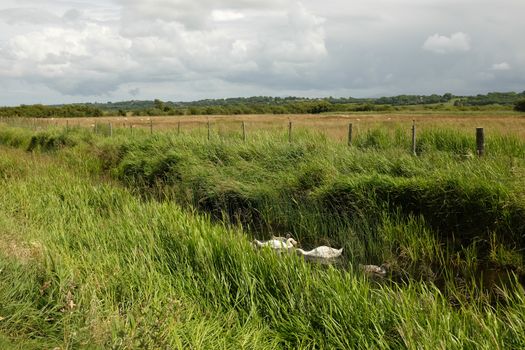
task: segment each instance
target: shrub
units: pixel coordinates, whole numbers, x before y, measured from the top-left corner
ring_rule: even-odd
[[[522,99],[515,103],[514,110],[520,112],[525,112],[525,99]]]

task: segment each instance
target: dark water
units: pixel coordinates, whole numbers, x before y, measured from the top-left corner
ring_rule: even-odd
[[[471,271],[459,270],[452,267],[441,267],[441,271],[436,272],[432,278],[416,274],[405,273],[402,275],[395,271],[391,271],[388,277],[389,282],[400,284],[404,284],[416,281],[436,286],[441,292],[445,296],[454,304],[460,305],[465,302],[484,300],[492,304],[505,302],[508,296],[518,292],[523,293],[525,286],[525,275],[521,274],[508,268],[499,268],[492,266],[481,266]]]
[[[385,276],[380,276],[372,274],[369,275],[370,279],[380,284],[393,284],[401,286],[416,282],[435,286],[454,304],[458,304],[475,300],[484,300],[490,303],[504,302],[507,295],[519,291],[521,286],[521,293],[525,292],[525,274],[513,270],[509,268],[500,268],[493,266],[483,265],[471,270],[461,270],[456,268],[443,266],[435,267],[433,272],[430,267],[421,268],[421,266],[413,271],[402,271],[390,269]],[[357,266],[350,267],[352,264],[343,257],[329,262],[325,261],[306,260],[310,262],[321,265],[327,265],[346,270],[360,270]]]

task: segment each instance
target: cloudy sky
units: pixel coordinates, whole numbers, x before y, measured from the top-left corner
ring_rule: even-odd
[[[367,97],[402,94],[426,94],[435,93],[474,94],[492,91],[525,91],[525,20],[525,0],[263,0],[74,0],[2,0],[0,4],[0,105],[94,101],[110,101],[159,98],[164,100],[183,101],[198,99],[261,95],[284,96],[344,96]]]

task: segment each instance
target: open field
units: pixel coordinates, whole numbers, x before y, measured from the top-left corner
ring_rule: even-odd
[[[149,129],[152,120],[154,131],[178,130],[180,122],[181,132],[189,131],[197,129],[205,130],[209,120],[213,134],[222,135],[241,132],[241,125],[244,120],[248,134],[262,130],[286,133],[289,121],[293,122],[294,128],[318,131],[336,140],[346,141],[348,124],[353,123],[355,134],[372,129],[383,128],[392,130],[399,128],[409,131],[414,119],[419,128],[427,129],[446,127],[473,133],[476,127],[484,127],[488,133],[512,135],[525,139],[525,115],[513,112],[495,111],[491,113],[483,112],[474,112],[464,113],[452,112],[385,114],[367,113],[312,115],[270,115],[204,116],[141,117],[111,117],[87,118],[35,119],[35,125],[42,127],[68,124],[72,126],[92,127],[97,123],[103,124],[112,123],[114,128],[127,128],[131,127]]]
[[[518,348],[525,346],[525,296],[522,285],[525,274],[525,141],[517,132],[518,118],[512,133],[492,133],[487,125],[487,156],[474,158],[475,142],[470,123],[464,131],[448,124],[439,128],[418,128],[417,156],[411,155],[408,131],[412,116],[405,116],[393,127],[383,120],[356,134],[353,147],[302,128],[289,144],[285,127],[277,132],[253,132],[246,143],[236,135],[208,140],[200,129],[150,135],[148,128],[134,131],[116,128],[111,138],[101,124],[97,134],[90,129],[54,127],[44,130],[0,126],[0,186],[0,309],[0,343],[37,348],[47,347],[186,348],[407,348],[411,349]],[[309,264],[293,254],[282,256],[253,250],[249,243],[252,237],[264,238],[290,232],[306,250],[321,244],[344,248],[343,258],[331,267]],[[387,278],[366,278],[358,264],[388,264]],[[277,119],[286,126],[287,118]],[[228,120],[238,125],[240,119]]]

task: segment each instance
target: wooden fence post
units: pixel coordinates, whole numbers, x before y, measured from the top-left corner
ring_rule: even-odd
[[[180,135],[181,126],[181,122],[179,121],[178,120],[177,130],[177,134]]]
[[[288,130],[288,141],[291,142],[292,142],[292,121],[289,121]]]
[[[112,137],[113,135],[113,129],[111,121],[109,124],[109,136]]]
[[[481,157],[484,155],[485,151],[485,145],[484,130],[482,127],[478,127],[477,129],[476,127],[476,144],[477,154],[480,158]]]
[[[247,137],[246,136],[246,132],[245,121],[242,121],[242,128],[243,142],[246,142]]]
[[[94,132],[95,134],[98,133],[98,124],[99,123],[95,122],[94,127]]]
[[[349,123],[348,130],[348,144],[349,146],[352,144],[352,140],[353,124],[351,123]]]
[[[208,119],[207,124],[207,138],[209,142],[211,135],[210,125],[210,121]]]
[[[153,133],[153,121],[150,117],[150,135],[154,134]]]
[[[413,120],[412,131],[412,153],[415,157],[417,155],[416,148],[416,127],[415,120]]]

